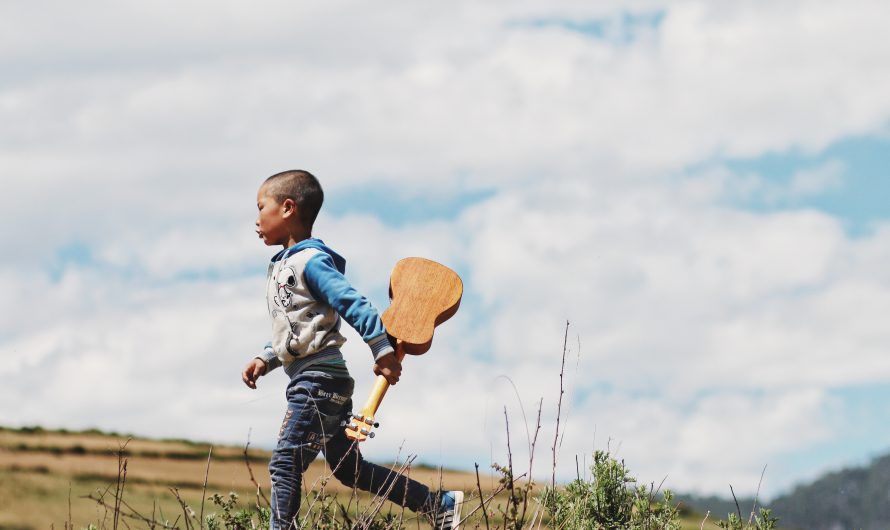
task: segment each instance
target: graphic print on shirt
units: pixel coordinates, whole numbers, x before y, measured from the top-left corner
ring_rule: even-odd
[[[278,273],[276,281],[278,287],[277,296],[275,300],[278,305],[286,309],[292,307],[294,300],[294,293],[293,291],[296,286],[297,278],[297,273],[293,267],[289,266],[281,269]]]

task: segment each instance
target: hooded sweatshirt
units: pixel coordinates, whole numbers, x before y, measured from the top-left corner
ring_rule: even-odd
[[[393,351],[380,317],[375,307],[351,285],[345,277],[345,259],[316,238],[308,238],[272,256],[267,273],[267,303],[272,322],[272,339],[259,356],[267,365],[266,373],[282,365],[291,378],[315,365],[320,369],[348,375],[339,347],[347,340],[339,331],[342,318],[359,333],[370,349],[375,360]]]

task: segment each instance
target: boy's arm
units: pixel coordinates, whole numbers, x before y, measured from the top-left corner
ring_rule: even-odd
[[[242,381],[250,388],[256,389],[256,382],[259,377],[266,374],[282,364],[272,350],[271,342],[265,346],[263,353],[251,359],[242,371]]]
[[[314,297],[328,304],[359,333],[371,350],[375,361],[394,352],[376,308],[350,284],[343,274],[336,268],[331,257],[322,251],[308,260],[303,273],[307,286]]]

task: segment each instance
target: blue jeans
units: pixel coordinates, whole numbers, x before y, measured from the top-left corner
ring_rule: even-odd
[[[415,511],[428,512],[431,508],[430,491],[423,484],[364,460],[357,444],[345,437],[342,421],[348,420],[352,407],[353,379],[337,377],[318,371],[306,371],[295,376],[288,385],[286,392],[288,407],[269,466],[272,485],[272,528],[276,530],[291,529],[300,508],[302,475],[321,450],[336,478],[345,485],[385,496],[391,501]]]

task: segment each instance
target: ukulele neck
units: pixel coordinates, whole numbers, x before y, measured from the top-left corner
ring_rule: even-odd
[[[390,385],[384,376],[378,376],[375,381],[375,384],[370,395],[363,408],[361,413],[363,417],[371,419],[375,417],[378,409]],[[396,359],[401,363],[405,355],[403,344],[401,340],[397,340],[395,351]]]

